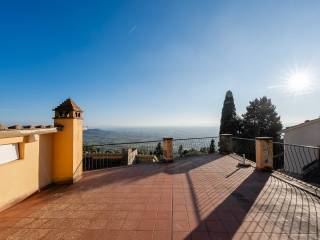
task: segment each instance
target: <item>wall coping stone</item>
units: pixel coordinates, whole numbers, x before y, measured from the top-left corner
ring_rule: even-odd
[[[5,138],[17,137],[33,135],[34,134],[46,134],[55,133],[59,130],[55,127],[51,127],[51,126],[46,128],[30,129],[20,129],[22,130],[16,129],[12,129],[0,130],[0,139]]]

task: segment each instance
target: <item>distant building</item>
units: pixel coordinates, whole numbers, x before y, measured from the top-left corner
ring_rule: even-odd
[[[320,118],[312,120],[308,120],[303,123],[293,126],[287,128],[283,130],[284,136],[284,170],[299,175],[305,175],[309,172],[315,168],[319,168],[319,150],[312,148],[303,148],[295,145],[311,146],[320,147]]]

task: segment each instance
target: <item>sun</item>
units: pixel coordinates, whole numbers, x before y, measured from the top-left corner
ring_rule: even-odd
[[[311,89],[313,81],[313,74],[310,68],[296,68],[293,70],[288,71],[285,76],[285,87],[287,91],[288,92],[292,94],[299,95],[304,94],[311,91]]]

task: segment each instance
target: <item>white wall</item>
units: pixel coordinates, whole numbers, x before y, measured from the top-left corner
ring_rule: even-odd
[[[318,158],[319,160],[319,151],[315,149],[309,148],[301,148],[292,146],[285,146],[284,155],[284,169],[287,171],[299,174],[302,174],[302,167]],[[303,126],[295,128],[286,131],[284,137],[284,142],[287,144],[293,144],[311,146],[320,146],[320,121],[315,121],[317,122],[306,124]]]

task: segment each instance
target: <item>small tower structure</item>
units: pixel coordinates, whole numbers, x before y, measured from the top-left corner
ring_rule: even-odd
[[[68,98],[60,104],[60,105],[53,109],[54,113],[54,125],[60,129],[54,136],[54,143],[53,178],[54,183],[72,183],[80,179],[82,175],[82,164],[83,148],[83,121],[82,116],[83,112],[79,106],[70,98]]]

